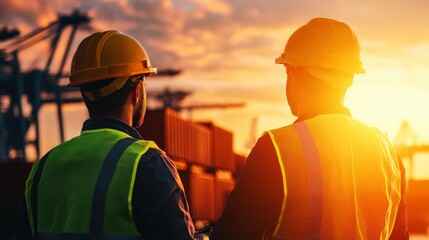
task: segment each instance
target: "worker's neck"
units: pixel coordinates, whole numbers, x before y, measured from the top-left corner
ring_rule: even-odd
[[[132,126],[132,116],[127,115],[129,114],[113,113],[105,113],[101,114],[94,114],[90,115],[90,118],[97,118],[101,117],[106,118],[110,118],[121,121],[125,123],[130,126]]]
[[[307,99],[303,101],[299,105],[297,109],[297,117],[301,119],[301,118],[305,118],[307,116],[314,116],[322,114],[331,113],[335,113],[338,111],[340,111],[345,108],[343,102],[343,98],[336,98],[324,97],[326,98],[313,99]]]

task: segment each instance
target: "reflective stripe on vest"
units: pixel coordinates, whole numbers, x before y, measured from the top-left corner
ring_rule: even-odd
[[[39,161],[35,163],[27,181],[26,195],[29,217],[33,232],[43,233],[42,235],[36,234],[34,238],[45,239],[62,239],[110,239],[114,236],[125,236],[120,239],[132,239],[139,235],[134,223],[132,213],[132,197],[137,168],[142,155],[151,147],[157,148],[156,144],[150,141],[139,140],[131,138],[125,133],[111,129],[96,129],[82,132],[80,136],[60,145]],[[75,177],[76,169],[73,174],[68,174],[68,167],[64,169],[64,164],[71,167],[76,166],[81,173],[81,177]],[[66,170],[63,181],[61,174],[55,174],[58,169]],[[83,158],[78,154],[82,151],[86,152]],[[61,188],[61,182],[68,184]],[[91,143],[98,147],[90,148]],[[53,188],[54,192],[50,194],[49,190]],[[68,192],[67,186],[72,187]],[[108,151],[105,155],[102,151]],[[61,192],[66,195],[62,196]]]
[[[94,191],[90,224],[90,233],[101,234],[103,233],[104,225],[104,218],[105,204],[107,191],[111,182],[113,174],[116,168],[118,162],[123,153],[126,149],[128,147],[137,140],[132,138],[125,138],[118,141],[113,147],[110,151],[103,163],[102,168],[97,180]]]
[[[323,206],[323,194],[322,179],[321,166],[319,154],[310,131],[304,122],[298,122],[292,126],[294,126],[303,147],[308,167],[308,176],[309,206],[307,230],[306,235],[306,239],[318,239],[319,237]],[[273,233],[273,237],[277,235],[281,225],[286,203],[287,195],[286,172],[285,174],[284,166],[280,151],[276,140],[272,132],[268,130],[268,133],[271,139],[275,149],[282,175],[284,196],[283,198],[281,210],[277,224],[277,225]]]
[[[286,175],[282,158],[280,152],[279,148],[271,131],[268,131],[268,133],[271,139],[275,149],[278,160],[278,161],[282,176],[283,194],[283,198],[281,210],[278,220],[277,224],[273,233],[273,236],[276,236],[280,228],[282,220],[284,210],[285,210],[287,195],[287,190]]]
[[[308,185],[309,197],[308,199],[309,203],[308,222],[307,226],[306,239],[319,239],[320,235],[320,230],[322,218],[323,202],[323,197],[322,174],[320,158],[317,148],[310,131],[307,125],[303,122],[299,122],[294,125],[295,129],[297,132],[301,142],[307,162],[308,170]]]

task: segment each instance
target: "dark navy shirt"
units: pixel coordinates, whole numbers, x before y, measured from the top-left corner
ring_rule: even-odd
[[[185,194],[184,189],[174,163],[163,151],[151,148],[141,157],[138,166],[133,193],[132,204],[134,220],[138,230],[141,234],[143,239],[193,239],[194,232],[194,228]],[[138,139],[143,139],[135,129],[121,121],[109,118],[92,118],[84,122],[82,131],[105,128],[115,129],[126,133],[132,137]],[[25,205],[22,211],[22,217],[17,230],[16,239],[32,239],[32,235],[27,212]]]

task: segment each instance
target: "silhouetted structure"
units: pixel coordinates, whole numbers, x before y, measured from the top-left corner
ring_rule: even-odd
[[[0,29],[0,41],[6,41],[12,38],[17,37],[20,33],[20,31],[16,29],[10,29],[6,26]]]
[[[39,137],[39,127],[38,114],[41,107],[44,103],[56,102],[57,107],[57,113],[59,122],[60,134],[60,140],[64,142],[64,132],[62,106],[64,103],[81,101],[80,96],[72,93],[74,89],[66,88],[60,85],[59,81],[63,76],[63,69],[69,54],[70,48],[76,33],[79,29],[91,31],[90,18],[85,14],[76,10],[70,15],[59,15],[57,20],[44,27],[36,29],[28,34],[13,40],[1,51],[0,69],[1,103],[0,128],[0,159],[20,159],[25,161],[26,158],[25,151],[28,144],[34,145],[37,153],[38,158],[40,154]],[[18,56],[20,52],[35,45],[44,40],[50,40],[49,50],[47,54],[43,56],[38,56],[37,62],[43,57],[47,57],[45,65],[43,69],[31,69],[28,71],[23,71],[20,64]],[[58,43],[61,36],[68,27],[71,28],[66,47],[61,58],[59,66],[56,72],[52,73],[51,66],[58,47]],[[23,110],[23,96],[26,96],[27,102],[31,109],[30,116],[25,116]],[[26,134],[31,125],[34,125],[36,133],[34,139],[30,140],[26,138]],[[16,31],[10,31],[6,29],[2,36],[12,37],[17,36]]]
[[[415,179],[414,172],[414,160],[415,154],[424,152],[429,153],[429,145],[423,143],[417,133],[413,130],[408,121],[404,120],[402,123],[400,128],[395,138],[394,143],[399,155],[405,160],[408,160],[409,164],[409,171],[408,179]]]

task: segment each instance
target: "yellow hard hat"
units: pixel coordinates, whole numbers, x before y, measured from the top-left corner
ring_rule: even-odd
[[[287,42],[283,53],[275,61],[275,63],[313,68],[332,69],[340,70],[346,72],[359,74],[366,72],[362,67],[360,53],[361,49],[356,36],[347,24],[335,20],[323,18],[314,18],[305,25],[301,27],[292,34]]]
[[[124,85],[126,79],[131,76],[141,74],[148,75],[157,74],[157,69],[152,67],[148,56],[142,45],[135,39],[127,35],[115,30],[95,33],[83,40],[78,47],[74,55],[71,66],[71,73],[69,86],[74,87],[93,82],[114,78],[118,78],[110,93],[119,89]]]

